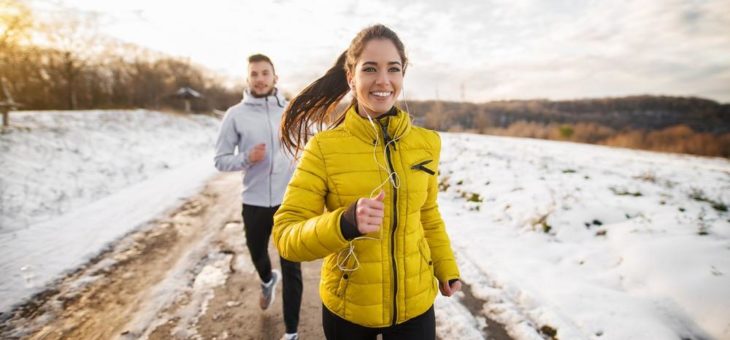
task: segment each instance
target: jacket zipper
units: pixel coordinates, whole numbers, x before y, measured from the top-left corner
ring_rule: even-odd
[[[433,161],[431,160],[426,160],[424,161],[419,163],[412,166],[411,169],[416,170],[424,171],[430,175],[435,175],[435,172],[432,170],[424,166],[427,164]]]
[[[392,325],[395,326],[397,321],[397,298],[398,286],[397,271],[395,255],[395,233],[397,225],[397,188],[393,185],[393,203],[391,235],[391,261],[393,277],[393,312]],[[389,182],[391,179],[391,173],[395,172],[392,162],[390,150],[388,147],[388,143],[390,138],[388,135],[387,128],[381,122],[380,126],[383,133],[384,144],[389,170]],[[395,149],[395,144],[393,142],[394,147]]]
[[[265,100],[267,119],[267,125],[269,128],[270,135],[270,139],[271,143],[269,148],[270,152],[270,168],[268,181],[269,183],[269,207],[273,206],[272,205],[272,179],[274,164],[274,157],[273,153],[274,147],[273,129],[271,125],[271,119],[269,110],[268,99],[268,95]]]

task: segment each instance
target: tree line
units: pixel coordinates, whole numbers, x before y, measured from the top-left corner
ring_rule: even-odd
[[[465,132],[570,141],[651,150],[694,154],[708,156],[730,157],[730,105],[694,97],[646,96],[632,96],[628,97],[556,101],[542,100],[516,100],[473,103],[434,101],[418,101],[408,102],[411,113],[420,125],[440,131]]]
[[[228,88],[222,85],[226,82],[222,77],[185,58],[170,56],[116,40],[98,33],[98,19],[93,15],[71,10],[60,9],[50,16],[36,16],[25,2],[17,0],[0,0],[0,26],[3,30],[0,36],[0,75],[14,100],[28,110],[58,109],[141,108],[166,109],[183,109],[184,103],[173,95],[180,87],[190,87],[203,94],[203,98],[192,101],[192,110],[199,111],[222,110],[240,100],[242,88]]]

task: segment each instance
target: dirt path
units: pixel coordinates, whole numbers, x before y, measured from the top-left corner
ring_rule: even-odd
[[[269,310],[262,312],[257,303],[260,290],[244,241],[240,213],[240,174],[223,174],[212,179],[201,193],[189,199],[164,219],[155,221],[118,241],[113,247],[58,283],[55,288],[37,295],[27,304],[15,310],[0,326],[0,339],[136,339],[140,338],[159,339],[279,339],[284,332],[281,302],[281,285],[277,290],[277,300]],[[304,292],[299,332],[305,340],[323,338],[320,322],[321,306],[317,291],[319,263],[303,263]],[[272,258],[279,259],[274,248],[270,247]],[[276,259],[273,266],[279,267]]]
[[[280,339],[284,332],[280,284],[274,305],[265,312],[258,307],[259,283],[245,245],[240,214],[240,174],[232,173],[215,176],[199,194],[186,200],[180,207],[126,236],[78,270],[55,283],[53,288],[41,293],[0,321],[0,339],[155,339]],[[302,339],[324,339],[321,323],[321,303],[318,293],[320,261],[302,264],[304,287],[299,330]],[[501,326],[488,321],[479,331],[484,338],[501,340],[510,338]],[[481,307],[487,302],[476,299],[467,288],[462,302],[472,315],[485,318]],[[279,267],[278,255],[273,247],[269,245],[274,267]],[[453,327],[448,320],[437,320],[448,327]],[[438,337],[450,338],[448,333]]]

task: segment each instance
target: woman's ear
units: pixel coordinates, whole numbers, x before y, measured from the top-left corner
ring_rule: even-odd
[[[348,71],[346,71],[346,78],[348,85],[353,92],[355,90],[355,86],[354,81],[352,74]]]

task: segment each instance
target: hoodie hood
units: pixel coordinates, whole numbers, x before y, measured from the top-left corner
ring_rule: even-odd
[[[284,97],[280,93],[277,87],[274,87],[272,93],[265,97],[256,97],[252,94],[248,88],[244,89],[243,94],[242,103],[249,105],[265,105],[267,101],[274,103],[278,106],[282,108],[285,106],[286,101]]]

